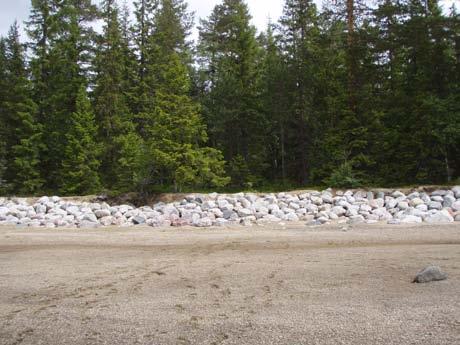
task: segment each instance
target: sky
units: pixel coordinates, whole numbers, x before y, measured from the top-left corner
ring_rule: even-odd
[[[11,24],[17,19],[20,26],[28,18],[31,0],[0,0],[0,35],[6,35]],[[272,21],[276,21],[282,12],[284,0],[247,0],[253,20],[254,25],[261,30],[264,30],[268,22],[268,18],[272,18]],[[215,5],[221,2],[221,0],[188,0],[189,10],[195,12],[195,23],[198,24],[198,18],[205,18],[210,14]],[[128,3],[132,3],[134,0],[127,0]],[[99,0],[93,0],[96,4]]]
[[[16,18],[20,26],[28,18],[30,5],[31,0],[0,0],[0,35],[6,35],[9,27]],[[278,19],[282,12],[284,0],[246,0],[250,8],[250,12],[253,17],[253,24],[260,30],[266,29],[269,17],[273,22]],[[215,5],[221,2],[221,0],[188,0],[190,10],[195,12],[195,21],[198,25],[198,18],[205,18],[210,14]],[[452,3],[459,0],[442,0],[444,8],[448,8]],[[127,0],[130,4],[134,0]],[[97,3],[99,0],[95,0]],[[319,2],[322,0],[316,0]]]

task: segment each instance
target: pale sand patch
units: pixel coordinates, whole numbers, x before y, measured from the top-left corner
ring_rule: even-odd
[[[167,344],[354,344],[460,344],[460,224],[436,226],[425,224],[413,226],[365,225],[355,226],[345,233],[338,225],[309,228],[300,223],[262,227],[219,229],[165,229],[139,228],[90,230],[40,229],[35,230],[0,227],[0,344]],[[411,280],[420,269],[431,263],[441,266],[449,275],[449,280],[428,284],[412,284]]]

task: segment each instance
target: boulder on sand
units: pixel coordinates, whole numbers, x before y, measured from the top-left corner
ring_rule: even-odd
[[[414,279],[412,283],[429,283],[427,282],[446,280],[449,276],[441,270],[438,266],[428,266],[417,274]]]

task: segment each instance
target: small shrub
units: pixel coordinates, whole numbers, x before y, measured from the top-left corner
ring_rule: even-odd
[[[351,163],[345,162],[340,165],[329,177],[324,180],[324,183],[330,187],[337,188],[356,188],[362,186],[362,181],[355,176]]]

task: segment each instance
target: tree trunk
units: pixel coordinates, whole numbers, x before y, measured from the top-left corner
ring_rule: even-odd
[[[354,50],[356,45],[355,38],[355,33],[354,29],[355,25],[354,4],[354,0],[347,0],[347,4],[346,8],[347,14],[347,38],[348,60],[348,84],[349,102],[350,110],[354,113],[356,112],[357,104],[356,100],[357,72],[356,70],[357,64]]]

